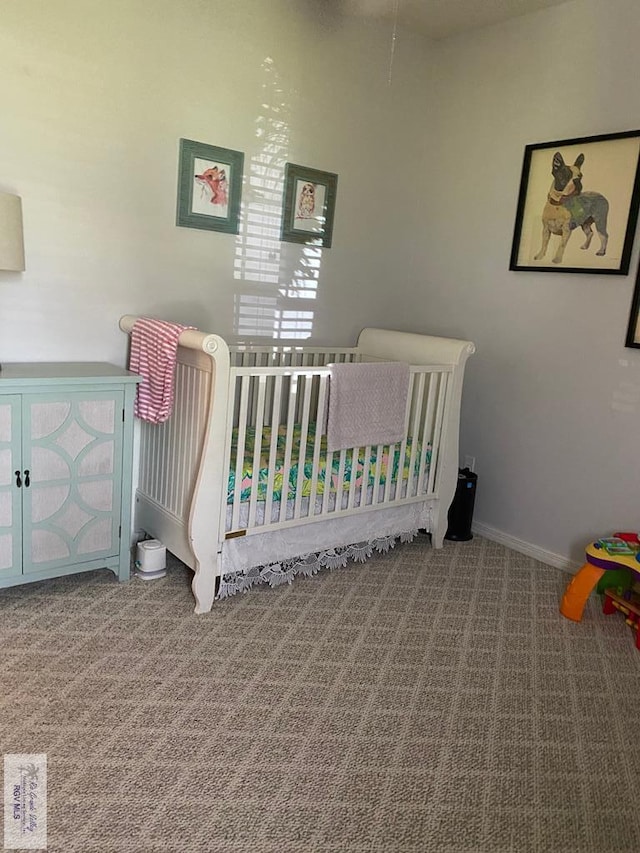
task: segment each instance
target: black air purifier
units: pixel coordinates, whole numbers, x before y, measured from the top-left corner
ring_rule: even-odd
[[[477,475],[467,468],[459,469],[456,491],[448,513],[448,527],[445,539],[455,541],[467,541],[472,539],[472,529],[473,513],[477,482]]]

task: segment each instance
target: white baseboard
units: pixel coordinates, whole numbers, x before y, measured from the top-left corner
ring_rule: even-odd
[[[489,540],[494,541],[516,551],[546,564],[570,573],[575,572],[582,564],[550,551],[538,547],[525,541],[509,535],[497,529],[481,523],[473,523],[472,528],[473,532]]]

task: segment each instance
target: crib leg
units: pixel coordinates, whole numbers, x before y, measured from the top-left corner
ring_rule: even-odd
[[[435,508],[431,510],[431,524],[430,528],[431,532],[431,543],[433,548],[440,549],[444,547],[444,539],[448,525],[448,520],[445,514],[444,525],[441,521],[439,509]]]
[[[195,614],[203,614],[211,611],[214,599],[217,575],[215,563],[205,567],[197,560],[194,576],[192,582],[192,590],[196,601]]]

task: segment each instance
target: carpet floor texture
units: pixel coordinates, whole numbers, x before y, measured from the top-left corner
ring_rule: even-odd
[[[579,625],[561,618],[557,607],[569,575],[482,538],[433,550],[426,535],[365,563],[328,571],[273,590],[263,586],[215,604],[210,615],[194,616],[188,569],[171,558],[166,579],[120,584],[105,570],[0,591],[0,741],[3,753],[47,753],[48,850],[54,853],[397,853],[534,853],[603,853],[640,850],[640,653],[620,613],[605,617],[594,593]]]

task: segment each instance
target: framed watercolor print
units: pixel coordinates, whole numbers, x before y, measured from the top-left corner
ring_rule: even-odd
[[[509,270],[560,272],[624,275],[628,273],[640,198],[640,130],[528,145],[525,149]]]
[[[176,225],[181,226],[237,234],[239,229],[239,215],[243,173],[244,153],[184,139],[180,139],[180,148]]]
[[[640,349],[640,262],[636,279],[634,292],[631,306],[625,346]]]
[[[336,174],[288,163],[285,167],[284,201],[281,231],[281,241],[316,244],[327,248],[331,247],[338,178]]]

